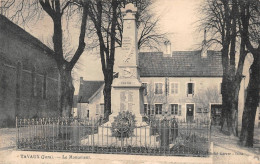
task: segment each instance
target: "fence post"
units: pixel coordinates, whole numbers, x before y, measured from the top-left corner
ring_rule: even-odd
[[[19,145],[19,134],[18,121],[16,116],[16,146],[17,150],[19,147],[18,143]]]
[[[91,125],[92,123],[91,128],[92,126],[91,130],[92,128],[92,154],[94,151],[94,124],[95,120],[91,118]]]

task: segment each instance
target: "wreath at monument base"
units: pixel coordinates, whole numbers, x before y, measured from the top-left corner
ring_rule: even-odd
[[[113,121],[111,129],[112,133],[112,136],[123,139],[124,138],[128,138],[132,136],[135,128],[136,127],[135,123],[136,125],[135,115],[128,111],[122,111],[124,112],[119,112],[118,116],[114,117],[114,123]]]

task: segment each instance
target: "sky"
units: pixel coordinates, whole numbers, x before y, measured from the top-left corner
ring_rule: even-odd
[[[198,8],[204,0],[156,0],[152,7],[152,11],[158,16],[160,16],[160,24],[159,26],[161,31],[171,33],[169,37],[172,47],[172,51],[186,51],[191,50],[198,49],[198,45],[200,45],[203,37],[203,33],[200,33],[196,30],[197,26],[196,22],[199,18]],[[75,78],[75,91],[77,95],[78,89],[78,78],[83,76],[84,80],[103,80],[103,75],[102,73],[100,60],[97,54],[88,53],[84,52],[79,60],[78,69],[75,70],[76,73]],[[49,42],[50,44],[53,31],[53,27],[52,22],[50,18],[45,16],[38,20],[37,22],[33,21],[23,27],[27,31],[37,38],[38,38],[45,43]],[[70,41],[75,49],[78,42],[79,29],[77,26],[78,23],[77,20],[71,20],[75,23],[68,28]],[[64,23],[64,27],[68,27],[66,23]]]
[[[161,17],[160,22],[160,28],[163,32],[167,32],[172,34],[169,38],[172,44],[172,51],[177,51],[194,50],[202,41],[203,36],[202,36],[196,32],[196,25],[194,24],[199,18],[197,17],[196,10],[197,6],[200,4],[201,0],[157,0],[153,7],[153,11],[159,16]],[[81,61],[85,63],[84,65],[84,69],[82,70],[80,75],[83,76],[84,80],[103,80],[103,76],[100,63],[100,59],[95,55],[85,55],[81,57]]]

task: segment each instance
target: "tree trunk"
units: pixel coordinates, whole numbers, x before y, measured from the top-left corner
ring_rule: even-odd
[[[238,136],[238,101],[240,86],[240,82],[242,81],[236,82],[238,81],[235,81],[233,94],[231,103],[232,119],[232,133],[234,136]],[[236,83],[239,83],[238,87],[237,85],[236,87]]]
[[[254,60],[251,66],[250,67],[250,76],[249,83],[247,89],[247,95],[244,109],[242,119],[242,127],[240,137],[240,142],[245,144],[244,145],[248,147],[253,147],[254,126],[255,122],[256,110],[259,103],[259,98],[260,78],[260,55],[259,53],[255,55],[254,56]]]
[[[111,113],[111,91],[112,87],[111,87],[113,79],[113,73],[112,72],[112,76],[111,74],[112,77],[110,77],[109,76],[110,72],[108,75],[105,75],[106,77],[104,91],[103,89],[104,97],[104,116],[107,120],[108,118]]]
[[[73,104],[73,97],[75,89],[74,89],[72,76],[71,74],[71,70],[67,70],[65,66],[59,70],[60,72],[60,107],[60,116],[63,117],[71,117],[71,112]]]
[[[230,77],[230,73],[228,55],[228,50],[227,48],[223,48],[222,53],[222,64],[223,70],[222,89],[222,107],[221,120],[220,125],[221,123],[221,129],[219,129],[223,132],[225,128],[226,127],[228,132],[230,135],[232,131],[232,112],[231,114],[232,104],[231,106],[232,99],[231,95],[232,87]],[[225,122],[226,124],[226,126],[225,127]],[[226,47],[228,47],[227,45]]]

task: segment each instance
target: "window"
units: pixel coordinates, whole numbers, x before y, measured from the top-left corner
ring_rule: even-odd
[[[155,114],[162,114],[162,104],[155,104]]]
[[[144,114],[147,115],[153,115],[154,113],[154,109],[148,104],[144,104]]]
[[[149,105],[147,107],[147,114],[150,115],[154,115],[154,110],[153,106]]]
[[[178,115],[178,104],[171,104],[171,114],[174,115]]]
[[[163,84],[161,83],[155,83],[155,94],[162,94],[163,93],[162,86],[163,88]]]
[[[171,94],[178,94],[178,86],[179,88],[178,84],[179,83],[171,83]]]
[[[142,83],[143,88],[144,86],[144,92],[143,90],[144,95],[147,95],[148,91],[147,93],[147,83]]]
[[[187,86],[187,94],[194,94],[194,85],[196,84],[192,83],[188,83]]]

